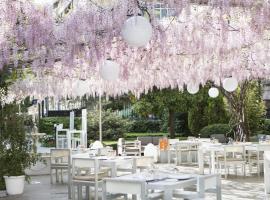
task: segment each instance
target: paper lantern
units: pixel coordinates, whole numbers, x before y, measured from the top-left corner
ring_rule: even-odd
[[[211,98],[215,98],[218,97],[219,93],[219,90],[217,88],[213,87],[209,89],[208,93]]]
[[[199,89],[199,85],[195,84],[188,84],[187,86],[187,90],[190,94],[194,94],[198,93]]]
[[[123,26],[122,31],[122,36],[127,43],[131,46],[136,47],[140,47],[144,46],[151,40],[152,34],[152,26],[148,19],[144,18],[146,17],[138,16],[133,16],[126,20],[126,21]]]
[[[120,69],[119,64],[115,62],[110,60],[107,60],[103,63],[105,64],[101,66],[100,73],[101,76],[104,80],[113,81],[117,80],[119,77]]]
[[[223,81],[223,87],[226,91],[231,92],[235,91],[236,90],[238,86],[238,82],[237,79],[236,79],[232,77],[228,78],[225,78]]]

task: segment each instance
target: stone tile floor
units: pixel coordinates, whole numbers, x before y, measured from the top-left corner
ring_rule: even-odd
[[[251,175],[249,174],[247,177],[231,175],[226,180],[222,178],[222,200],[261,200],[265,199],[264,196],[264,188],[263,177],[259,177],[255,174]],[[23,195],[10,197],[1,198],[1,200],[68,200],[67,189],[67,185],[57,184],[50,185],[50,176],[33,176],[30,184],[25,184],[25,191]],[[192,173],[197,172],[197,168],[187,167],[179,167],[180,171]],[[215,199],[215,195],[209,194],[211,195],[207,195],[206,200],[210,200]]]

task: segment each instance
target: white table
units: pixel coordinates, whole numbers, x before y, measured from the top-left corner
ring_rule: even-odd
[[[218,144],[206,143],[205,143],[199,148],[198,153],[198,158],[199,170],[199,174],[204,174],[204,161],[205,155],[206,153],[210,153],[210,172],[211,174],[215,173],[216,169],[215,167],[216,163],[215,157],[216,157],[217,152],[224,152],[224,146],[227,146],[219,143]],[[244,145],[246,151],[256,151],[258,150],[258,146],[266,147],[266,146],[270,145],[270,144],[262,144],[244,143],[239,143],[234,145]],[[264,148],[262,148],[263,152],[264,150]],[[266,148],[265,148],[266,151],[268,149]]]
[[[164,177],[159,180],[156,180],[152,178],[150,178],[149,173],[145,172],[143,173],[137,173],[118,177],[112,178],[116,180],[116,184],[117,184],[117,180],[126,181],[145,181],[147,189],[156,190],[160,190],[164,192],[164,200],[171,200],[173,197],[173,191],[177,189],[185,188],[186,187],[195,185],[197,182],[197,175],[189,175],[177,174],[161,173]],[[177,176],[180,179],[182,178],[183,180],[177,180]],[[123,193],[125,193],[125,188],[123,188]]]
[[[102,156],[92,157],[100,160],[100,164],[103,166],[106,166],[110,168],[111,170],[111,175],[112,177],[116,177],[117,175],[117,168],[120,166],[129,166],[129,165],[133,166],[133,157],[118,156],[114,157]],[[90,153],[81,153],[83,154],[78,154],[72,155],[72,158],[91,158],[89,154]],[[136,168],[135,170],[132,166],[132,172],[135,172]]]

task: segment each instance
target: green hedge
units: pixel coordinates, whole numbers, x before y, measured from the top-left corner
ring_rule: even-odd
[[[54,135],[55,131],[54,126],[54,124],[63,124],[64,129],[65,128],[69,128],[69,117],[44,117],[46,118],[41,118],[39,121],[39,132],[44,133],[46,133],[48,135]],[[81,129],[81,118],[77,117],[76,116],[74,124],[76,130],[77,129]]]
[[[129,132],[138,132],[142,133],[151,132],[160,132],[162,128],[162,124],[163,124],[161,120],[150,120],[144,119],[146,120],[140,119],[139,120],[135,120],[131,121],[131,123],[130,127]]]
[[[227,133],[227,135],[231,134],[231,129],[228,124],[211,124],[213,125],[209,125],[205,127],[200,130],[200,137],[204,138],[208,138],[209,137],[213,134],[221,134],[226,135]]]

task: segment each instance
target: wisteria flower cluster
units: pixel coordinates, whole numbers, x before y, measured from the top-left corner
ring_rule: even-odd
[[[29,0],[20,0],[16,1],[2,0],[0,5],[0,37],[0,68],[7,65],[17,68],[30,68],[34,77],[23,78],[16,81],[9,89],[19,98],[30,95],[40,98],[48,96],[63,97],[73,97],[85,95],[94,95],[105,94],[114,96],[131,91],[138,96],[142,93],[150,90],[154,86],[161,88],[169,87],[183,89],[188,84],[204,85],[209,80],[218,85],[226,78],[233,76],[240,82],[247,79],[262,79],[269,78],[270,72],[269,62],[270,58],[270,2],[263,0],[155,0],[150,1],[126,0],[114,0],[110,5],[107,0],[101,4],[94,0],[74,0],[66,4],[56,0],[56,3],[41,7],[37,6]],[[124,22],[132,15],[143,15],[149,18],[153,28],[153,35],[151,40],[145,47],[135,48],[128,45],[121,36],[121,32]],[[121,66],[119,80],[112,82],[102,79],[99,72],[100,66],[108,59],[114,60]],[[173,15],[162,19],[157,19],[155,7],[157,4],[162,5],[165,10],[173,10]]]

